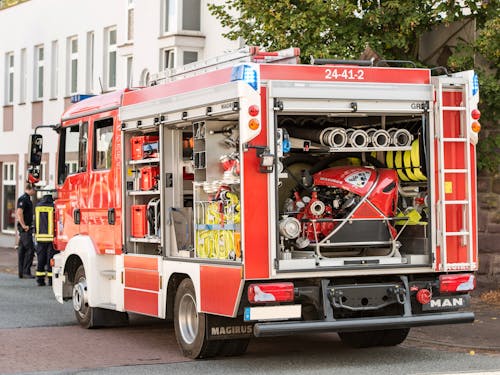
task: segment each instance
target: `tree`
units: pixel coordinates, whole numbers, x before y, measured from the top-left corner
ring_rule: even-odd
[[[424,67],[426,62],[418,61],[419,43],[423,34],[438,25],[466,19],[473,19],[476,23],[476,28],[482,32],[474,45],[463,44],[456,49],[447,63],[451,71],[478,68],[476,54],[480,53],[491,65],[488,70],[480,68],[480,77],[483,118],[493,120],[493,126],[497,126],[499,84],[498,79],[500,53],[499,28],[499,0],[485,0],[481,1],[465,0],[264,0],[225,0],[224,4],[209,4],[209,9],[229,31],[223,35],[231,39],[243,38],[248,45],[256,45],[274,49],[283,49],[292,46],[301,48],[302,62],[308,62],[310,56],[317,58],[326,57],[346,59],[358,58],[368,45],[385,59],[411,60]],[[500,144],[500,134],[497,142],[491,139],[488,147],[479,150],[485,152],[486,160],[498,155],[498,160],[492,163],[480,164],[482,168],[497,170],[500,163],[500,153],[494,151]]]

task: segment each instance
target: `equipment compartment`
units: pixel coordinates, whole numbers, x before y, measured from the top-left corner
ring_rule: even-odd
[[[424,229],[429,226],[430,214],[428,200],[427,166],[425,147],[427,141],[427,115],[371,115],[355,114],[349,116],[301,115],[277,115],[276,152],[278,159],[277,188],[278,223],[278,256],[280,269],[301,269],[306,265],[320,267],[379,265],[430,264],[429,231]],[[313,263],[307,261],[300,264],[294,259],[311,259]],[[425,228],[415,236],[415,227]]]

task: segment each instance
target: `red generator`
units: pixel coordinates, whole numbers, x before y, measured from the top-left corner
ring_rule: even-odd
[[[132,160],[139,160],[150,157],[155,157],[158,153],[158,146],[159,136],[137,136],[131,138],[131,148]]]
[[[157,189],[158,185],[159,175],[159,166],[148,166],[140,169],[140,186],[141,190],[146,191]]]
[[[147,233],[147,214],[146,216],[147,206],[145,205],[131,205],[131,233],[132,237],[138,238],[142,238],[146,237]]]

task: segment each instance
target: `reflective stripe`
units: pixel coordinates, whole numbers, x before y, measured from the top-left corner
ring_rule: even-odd
[[[47,272],[47,277],[50,277],[48,278],[52,277],[52,272]]]
[[[45,272],[36,271],[35,276],[36,274],[36,277],[46,276],[48,274]]]
[[[53,229],[54,221],[54,208],[50,206],[35,206],[35,238],[37,242],[52,242],[54,238],[54,227]],[[44,220],[42,224],[42,216]]]

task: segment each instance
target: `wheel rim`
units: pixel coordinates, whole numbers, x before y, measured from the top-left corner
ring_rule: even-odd
[[[180,302],[179,309],[179,327],[182,338],[187,344],[192,344],[195,340],[198,333],[199,325],[198,314],[196,310],[196,304],[194,298],[189,294],[185,294],[182,298]]]
[[[80,314],[80,316],[84,317],[88,310],[88,305],[87,286],[86,279],[82,277],[73,287],[73,306],[74,310]]]

